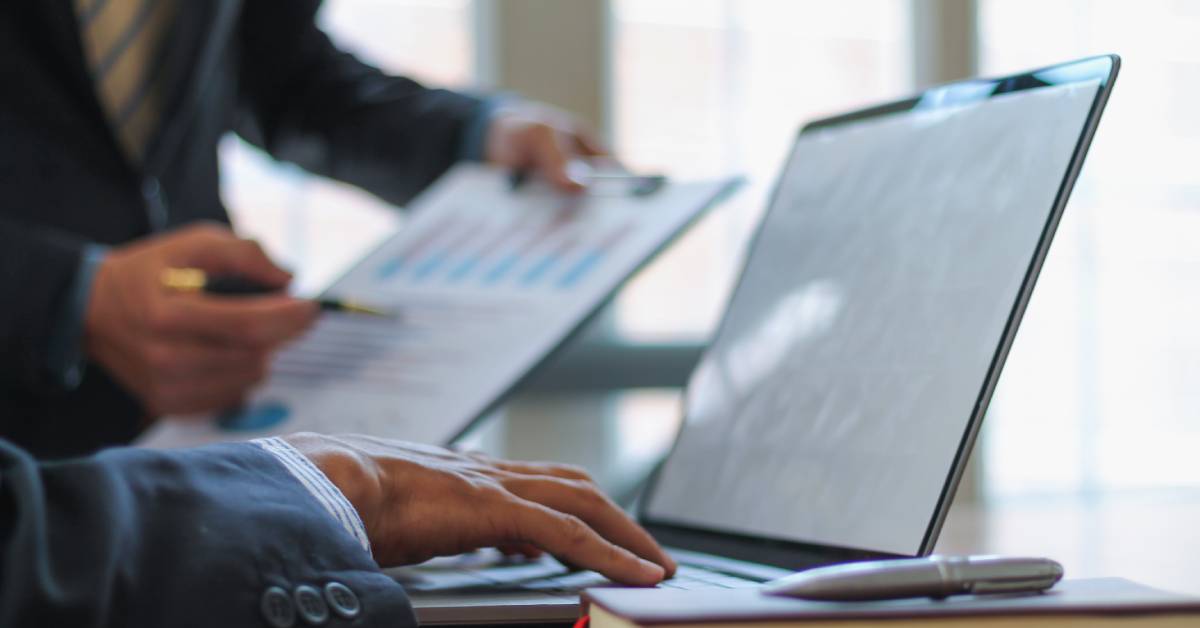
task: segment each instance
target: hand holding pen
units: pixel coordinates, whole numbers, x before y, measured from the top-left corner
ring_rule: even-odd
[[[274,353],[310,328],[321,313],[320,304],[285,293],[292,276],[272,262],[255,242],[239,238],[223,225],[193,225],[108,250],[97,266],[86,300],[82,334],[83,356],[100,367],[142,405],[148,420],[164,414],[188,414],[209,412],[236,405],[264,378]],[[266,292],[253,297],[235,298],[164,288],[162,275],[171,268],[202,268],[208,276],[239,276],[265,288]]]
[[[162,273],[161,280],[164,287],[181,292],[202,292],[213,295],[234,296],[260,296],[279,292],[267,285],[239,275],[211,275],[199,268],[166,268]],[[396,318],[396,313],[384,309],[338,299],[319,298],[313,300],[321,310],[352,313],[385,318]]]

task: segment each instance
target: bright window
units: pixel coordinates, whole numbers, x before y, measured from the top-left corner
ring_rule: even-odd
[[[799,126],[807,120],[864,104],[905,95],[911,88],[910,2],[903,0],[860,0],[816,3],[763,0],[614,0],[612,101],[617,154],[635,167],[668,171],[674,176],[695,177],[741,173],[749,183],[735,198],[703,222],[626,290],[618,303],[617,330],[625,337],[641,340],[694,340],[706,337],[715,324],[736,271],[736,259],[763,207],[774,177]]]
[[[432,85],[466,87],[474,82],[473,0],[327,0],[322,7],[320,24],[339,46],[388,72],[408,75]]]
[[[1091,0],[1051,3],[1023,0],[980,0],[980,66],[985,73],[1002,73],[1092,54],[1114,52],[1124,56],[1121,74],[1001,381],[989,419],[984,444],[986,487],[992,494],[1083,492],[1200,484],[1200,428],[1195,409],[1200,406],[1200,164],[1200,52],[1200,4],[1165,0],[1126,2]]]

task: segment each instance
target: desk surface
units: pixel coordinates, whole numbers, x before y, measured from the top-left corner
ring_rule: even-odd
[[[1052,557],[1063,563],[1068,577],[1120,576],[1163,589],[1200,596],[1200,489],[1180,489],[1140,493],[1116,493],[1091,496],[1071,495],[1052,498],[998,500],[969,504],[955,503],[937,545],[937,551],[943,553],[994,553],[1042,555]]]

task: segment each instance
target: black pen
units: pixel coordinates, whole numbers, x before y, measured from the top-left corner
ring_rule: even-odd
[[[211,276],[201,269],[191,268],[169,268],[164,270],[161,277],[162,285],[173,290],[188,292],[201,291],[213,294],[234,296],[265,295],[276,291],[244,277],[233,275],[221,275]],[[342,300],[332,299],[315,299],[322,310],[355,313],[388,318],[396,318],[396,313],[378,308]]]

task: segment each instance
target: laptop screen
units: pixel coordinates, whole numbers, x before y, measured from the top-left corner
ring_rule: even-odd
[[[720,328],[687,387],[687,421],[646,502],[642,514],[649,522],[787,541],[908,555],[919,554],[978,403],[985,405],[990,368],[1006,344],[1006,326],[1016,307],[1103,79],[1096,79],[999,92],[996,82],[964,83],[933,90],[895,111],[815,125],[799,134]]]

